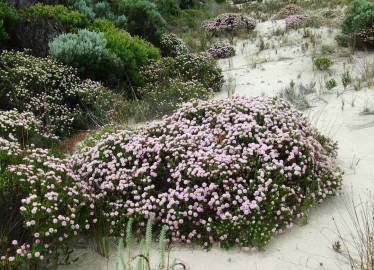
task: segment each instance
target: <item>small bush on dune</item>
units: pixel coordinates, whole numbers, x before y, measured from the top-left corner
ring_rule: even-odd
[[[43,131],[42,122],[36,118],[33,113],[29,112],[23,112],[21,113],[16,110],[10,110],[8,111],[0,111],[0,136],[5,139],[17,142],[23,147],[31,144],[37,142],[46,141],[53,138],[54,136]]]
[[[286,18],[286,28],[289,29],[294,29],[300,27],[302,27],[306,25],[309,19],[309,17],[305,15],[291,15]]]
[[[275,17],[277,19],[284,19],[292,15],[304,15],[305,13],[303,9],[297,5],[293,4],[291,4],[284,6],[277,14]]]
[[[68,135],[75,129],[84,129],[97,123],[107,122],[108,113],[112,109],[113,100],[118,99],[108,89],[104,88],[101,84],[88,80],[83,81],[77,77],[74,69],[63,65],[49,58],[40,58],[34,57],[23,52],[4,51],[0,56],[0,109],[7,110],[12,109],[16,109],[20,112],[32,112],[35,116],[42,124],[43,131],[48,132],[59,137]]]
[[[207,51],[213,58],[219,59],[231,57],[235,55],[235,51],[234,47],[230,44],[225,42],[216,42],[218,43],[214,43]]]
[[[351,5],[346,12],[342,27],[342,33],[336,37],[341,45],[346,45],[350,44],[370,48],[374,48],[374,33],[373,29],[374,25],[374,4],[372,1],[364,0],[354,0]]]
[[[321,57],[316,57],[313,59],[313,63],[315,67],[319,70],[324,71],[329,70],[332,64],[333,64],[332,60],[328,57],[324,56],[319,56]]]
[[[193,80],[198,82],[211,91],[219,91],[224,83],[222,72],[213,58],[204,54],[191,54],[186,54],[180,55],[174,58],[163,58],[145,67],[142,72],[146,84],[154,84],[166,81],[170,78],[179,78],[185,81],[189,81]]]
[[[251,17],[245,14],[239,13],[224,13],[211,20],[204,21],[202,24],[202,28],[209,31],[216,33],[232,32],[245,31],[249,31],[254,29],[256,25],[256,21]]]
[[[171,33],[166,33],[161,36],[160,45],[161,51],[163,56],[167,56],[174,57],[178,55],[184,54],[188,53],[188,49],[186,45],[182,39],[178,38],[175,34]]]
[[[285,102],[276,99],[261,97],[252,99],[238,97],[231,99],[187,104],[172,115],[134,132],[124,131],[107,135],[91,148],[87,148],[73,158],[73,168],[83,194],[94,206],[94,217],[101,217],[101,221],[109,235],[124,235],[127,222],[131,217],[136,225],[142,226],[150,216],[154,216],[156,227],[168,227],[168,236],[172,241],[197,242],[207,247],[218,241],[223,248],[235,245],[246,247],[266,245],[274,233],[279,232],[288,227],[315,202],[320,202],[337,193],[341,183],[341,173],[335,168],[336,145],[313,129],[300,113]]]

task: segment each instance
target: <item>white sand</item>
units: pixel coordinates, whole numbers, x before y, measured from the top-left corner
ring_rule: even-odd
[[[333,218],[341,229],[348,229],[346,224],[348,220],[344,200],[349,199],[352,195],[365,194],[366,190],[373,190],[374,176],[374,115],[360,115],[365,106],[374,109],[374,89],[364,89],[357,92],[349,88],[345,93],[337,97],[335,90],[330,93],[311,95],[309,99],[314,107],[305,113],[320,130],[339,142],[339,162],[345,172],[342,196],[325,201],[322,205],[315,207],[311,212],[308,224],[303,226],[296,226],[289,232],[283,235],[275,237],[264,252],[245,252],[235,249],[227,251],[215,248],[208,252],[204,251],[199,248],[185,247],[174,247],[171,256],[179,259],[186,263],[190,269],[199,270],[213,269],[218,270],[230,269],[234,270],[255,269],[263,270],[342,269],[350,269],[344,258],[332,249],[332,243],[338,239]],[[257,48],[252,41],[238,41],[236,45],[237,55],[229,60],[221,60],[220,64],[225,71],[226,78],[234,78],[236,82],[235,94],[249,96],[265,95],[274,96],[291,81],[307,83],[317,81],[317,88],[324,83],[325,78],[335,77],[338,83],[338,90],[343,91],[340,81],[340,75],[344,70],[344,66],[353,73],[360,76],[363,59],[374,59],[374,55],[355,54],[353,63],[348,63],[347,58],[332,56],[334,60],[331,76],[325,73],[313,71],[311,56],[311,50],[305,53],[301,52],[301,42],[306,42],[299,33],[295,32],[290,34],[287,40],[283,39],[283,48],[265,50],[256,55]],[[96,270],[107,269],[107,261],[91,250],[77,250],[76,254],[80,254],[80,261],[73,265],[60,267],[59,270]],[[271,30],[286,26],[279,20],[276,24],[270,22],[259,24],[257,29],[261,35],[268,36],[266,40],[271,42],[277,48],[282,41],[280,36],[277,41]],[[315,31],[322,35],[323,43],[333,43],[334,34],[323,28]],[[259,64],[253,69],[253,61],[261,61],[267,59],[266,63]],[[222,91],[216,98],[224,98],[228,95],[226,91]],[[108,265],[113,265],[115,258],[115,250]],[[342,99],[345,105],[342,111]]]

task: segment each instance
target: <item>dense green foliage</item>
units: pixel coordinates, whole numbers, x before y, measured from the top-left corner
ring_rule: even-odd
[[[115,87],[122,90],[126,85],[128,90],[134,86],[138,86],[142,84],[142,78],[138,70],[152,59],[156,59],[160,58],[160,53],[158,49],[147,42],[138,37],[133,37],[126,31],[117,28],[107,20],[99,19],[93,23],[93,30],[104,33],[104,36],[107,41],[107,50],[118,58],[118,62],[113,62],[108,64],[117,64],[117,70],[111,69],[110,72],[115,72],[115,76],[120,76],[116,79],[116,83]],[[130,92],[126,92],[125,94],[132,97],[134,93],[130,89]]]
[[[333,63],[331,59],[329,57],[323,56],[319,56],[321,57],[316,57],[313,59],[313,63],[314,65],[318,70],[325,71],[329,69]]]
[[[89,80],[83,81],[77,77],[74,69],[63,65],[49,58],[37,58],[22,52],[4,51],[0,56],[0,109],[7,110],[16,109],[20,112],[32,112],[40,122],[44,131],[60,137],[68,135],[75,129],[84,129],[89,127],[96,123],[106,123],[109,110],[113,109],[113,100],[116,99],[111,92],[100,84]]]
[[[16,27],[18,23],[20,18],[19,17],[18,11],[13,7],[8,4],[3,2],[4,1],[0,1],[0,48],[7,44],[8,41],[12,32],[14,33]]]
[[[165,30],[166,22],[157,9],[157,6],[153,3],[149,1],[145,0],[125,0],[121,2],[120,9],[123,12],[127,19],[127,29],[131,35],[137,35],[155,44],[159,43],[161,35]]]
[[[374,2],[367,0],[354,0],[351,5],[346,12],[346,13],[342,27],[342,32],[337,38],[340,44],[345,45],[351,44],[361,46],[366,46],[370,47],[374,46]]]
[[[143,71],[144,78],[146,83],[155,84],[168,80],[170,78],[179,78],[184,81],[194,80],[202,84],[203,86],[211,91],[219,91],[224,81],[221,69],[218,66],[216,61],[208,55],[202,54],[196,54],[191,53],[180,55],[174,58],[163,58],[158,61],[153,63],[145,68]]]
[[[30,6],[24,13],[25,17],[30,20],[40,17],[45,17],[53,19],[64,24],[67,28],[71,30],[79,28],[83,28],[88,26],[89,22],[88,18],[82,13],[78,11],[70,10],[66,7],[62,5],[47,5],[40,3]]]
[[[79,73],[89,77],[91,73],[93,77],[101,71],[101,65],[110,57],[106,46],[107,42],[102,33],[93,32],[83,29],[75,33],[62,34],[49,43],[49,51],[50,55],[64,63],[72,66],[78,68]]]

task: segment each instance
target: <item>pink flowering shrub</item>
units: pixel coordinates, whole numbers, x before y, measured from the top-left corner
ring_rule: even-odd
[[[189,53],[176,56],[175,58],[163,58],[157,61],[153,62],[142,70],[142,74],[146,84],[152,85],[165,82],[171,78],[176,79],[178,78],[183,81],[195,81],[202,84],[207,89],[210,91],[220,91],[224,81],[221,68],[217,64],[217,63],[213,58],[206,54],[199,54]]]
[[[107,114],[113,107],[113,100],[116,100],[112,92],[99,83],[89,80],[81,80],[76,74],[76,70],[70,67],[64,65],[50,58],[40,58],[32,56],[25,52],[3,51],[0,55],[0,109],[5,110],[16,109],[20,112],[31,112],[41,124],[43,133],[48,132],[59,137],[67,136],[75,129],[84,129],[95,123],[105,122],[107,119]]]
[[[235,55],[235,51],[234,47],[230,44],[226,42],[217,42],[213,44],[207,51],[213,58],[219,59],[231,57]]]
[[[88,220],[84,219],[81,213],[89,209],[82,198],[73,180],[69,175],[69,168],[65,160],[53,156],[46,150],[35,148],[22,149],[18,143],[9,141],[0,136],[0,214],[2,221],[0,225],[0,269],[27,269],[21,267],[36,265],[50,256],[56,257],[62,247],[66,246],[68,240],[82,230],[89,227]]]
[[[186,104],[173,114],[136,131],[123,131],[106,135],[93,147],[84,149],[73,157],[72,166],[78,186],[86,200],[93,206],[94,218],[98,218],[110,235],[125,236],[126,221],[131,217],[140,228],[149,217],[154,217],[157,226],[167,225],[170,240],[189,243],[196,242],[207,247],[218,241],[222,247],[236,246],[265,246],[274,234],[292,226],[295,219],[302,216],[313,203],[321,202],[328,197],[337,194],[341,184],[341,173],[335,165],[336,144],[319,134],[300,113],[286,102],[275,98],[260,97],[254,98],[236,97],[232,99],[205,101]]]
[[[224,13],[211,20],[207,20],[202,23],[202,28],[209,31],[216,33],[227,32],[235,32],[244,30],[249,31],[254,29],[256,25],[256,20],[251,17],[245,14],[241,13]]]
[[[303,9],[299,6],[294,4],[289,4],[280,9],[280,10],[275,17],[277,19],[284,19],[292,15],[304,15],[305,13]]]
[[[289,29],[300,27],[304,25],[308,22],[309,18],[309,17],[305,15],[300,14],[298,15],[292,15],[287,17],[286,20],[286,28]]]
[[[16,110],[2,111],[0,109],[0,136],[8,140],[19,142],[23,146],[25,146],[36,140],[40,141],[43,140],[48,140],[54,137],[53,135],[46,133],[42,132],[42,123],[35,117],[33,113],[29,112],[23,112],[21,113]]]
[[[187,53],[189,51],[184,41],[173,33],[165,33],[161,35],[160,44],[161,51],[163,56],[166,56],[175,57],[175,56]]]

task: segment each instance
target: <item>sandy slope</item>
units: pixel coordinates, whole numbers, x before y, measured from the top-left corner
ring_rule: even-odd
[[[199,270],[213,269],[218,270],[230,269],[234,270],[253,269],[265,270],[338,269],[350,269],[343,257],[332,250],[332,244],[337,238],[334,219],[337,225],[343,230],[349,230],[345,201],[353,196],[365,196],[367,190],[373,190],[374,180],[374,115],[360,115],[365,106],[374,109],[374,89],[365,89],[357,92],[349,88],[345,93],[337,97],[336,92],[313,94],[309,98],[313,107],[305,113],[321,131],[339,142],[339,162],[345,171],[343,191],[340,197],[328,200],[311,211],[308,225],[296,226],[286,234],[275,237],[265,251],[259,252],[255,251],[246,252],[235,249],[227,251],[216,248],[208,252],[202,250],[184,247],[174,247],[172,255],[186,263],[190,269]],[[272,33],[274,29],[284,27],[284,22],[258,24],[257,29],[260,35],[267,36],[266,40],[271,43],[270,48],[257,54],[256,41],[238,41],[236,45],[237,56],[229,60],[223,60],[219,63],[225,71],[225,76],[236,82],[235,95],[255,96],[263,94],[273,96],[291,81],[307,83],[317,81],[317,88],[324,83],[325,78],[335,77],[340,83],[340,75],[345,68],[360,76],[363,59],[374,59],[373,55],[355,54],[353,63],[348,63],[347,58],[337,57],[334,63],[332,74],[328,76],[324,73],[314,72],[310,52],[303,53],[299,46],[303,40],[299,32],[290,33],[287,40],[275,37]],[[96,270],[107,269],[107,261],[89,249],[80,249],[75,253],[80,255],[80,260],[76,264],[58,268],[62,270],[78,269],[83,270]],[[323,28],[317,31],[321,36],[321,41],[333,43],[334,33]],[[112,269],[116,257],[114,251],[108,269]],[[227,92],[223,91],[215,98],[224,98],[228,96]],[[254,67],[253,62],[268,60]],[[337,90],[342,91],[343,87],[339,85]],[[281,48],[275,49],[282,44]],[[271,49],[273,43],[275,48]]]

